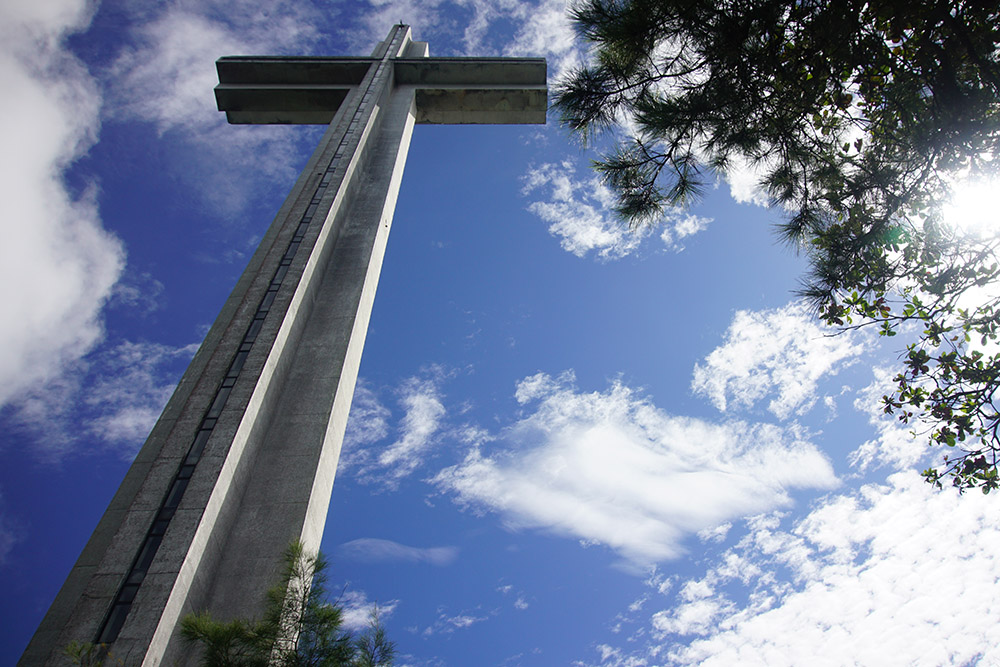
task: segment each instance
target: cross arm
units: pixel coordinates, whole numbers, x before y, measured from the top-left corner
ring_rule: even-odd
[[[278,56],[270,57],[252,57],[233,56],[220,58],[216,64],[220,82],[214,90],[219,110],[226,112],[228,121],[234,124],[328,124],[350,90],[361,82],[372,63],[377,61],[372,58],[303,57]]]
[[[544,124],[547,106],[546,61],[542,58],[415,58],[394,60],[395,85],[415,85],[417,123],[440,124]]]
[[[547,106],[546,64],[543,58],[423,58],[394,58],[393,69],[395,85],[414,87],[417,123],[439,124],[522,123],[544,123]],[[352,87],[359,84],[370,66],[377,61],[371,58],[289,57],[234,57],[220,58],[217,62],[220,83],[215,90],[219,110],[226,112],[229,123],[269,123],[328,124]]]

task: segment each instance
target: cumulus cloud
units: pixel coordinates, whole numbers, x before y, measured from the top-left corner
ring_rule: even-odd
[[[345,558],[364,562],[385,561],[419,562],[440,566],[448,565],[453,562],[457,556],[458,549],[452,546],[421,548],[404,545],[390,540],[371,538],[361,538],[344,543],[337,548],[338,554]]]
[[[547,163],[529,170],[523,179],[522,193],[526,196],[540,192],[547,199],[531,202],[527,208],[549,226],[549,233],[558,238],[563,249],[581,258],[593,253],[599,259],[605,261],[623,258],[638,251],[646,238],[655,230],[653,225],[632,229],[617,219],[614,212],[615,196],[593,172],[581,177],[570,161],[557,164]],[[684,249],[681,240],[706,228],[711,219],[669,210],[657,224],[662,228],[660,238],[667,248],[677,251]]]
[[[710,399],[719,410],[725,411],[731,403],[748,407],[769,396],[768,409],[781,419],[808,411],[815,403],[817,382],[823,375],[836,373],[841,363],[852,359],[862,351],[862,342],[856,332],[846,332],[841,335],[830,335],[829,329],[821,326],[801,302],[793,302],[781,308],[761,311],[737,311],[727,331],[725,341],[694,368],[692,390]]]
[[[729,169],[725,172],[724,177],[730,187],[730,195],[736,202],[744,204],[753,204],[765,207],[769,205],[769,198],[766,192],[760,185],[766,167],[762,164],[756,166],[737,156],[732,161]]]
[[[678,252],[684,249],[681,241],[685,238],[693,235],[704,230],[713,220],[710,218],[690,214],[686,215],[679,215],[674,218],[670,224],[665,224],[661,233],[660,238],[668,248]]]
[[[474,448],[462,462],[441,471],[432,481],[462,504],[499,513],[510,527],[538,529],[611,547],[635,567],[681,556],[687,537],[735,518],[791,504],[791,489],[835,487],[838,482],[826,457],[791,429],[735,422],[716,424],[666,414],[641,395],[617,381],[605,392],[580,393],[573,386],[538,375],[526,379],[518,388],[520,399],[537,401],[534,411],[510,428],[501,439],[508,447],[492,457]]]
[[[0,80],[4,93],[0,106],[0,172],[5,186],[0,206],[0,274],[6,286],[4,315],[0,320],[0,406],[39,383],[52,379],[94,347],[104,335],[100,313],[125,264],[121,242],[103,228],[97,207],[95,184],[79,192],[69,189],[63,177],[66,169],[91,148],[98,134],[101,99],[96,82],[81,61],[67,51],[63,42],[68,35],[88,27],[92,3],[68,0],[39,3],[4,3],[0,8]]]
[[[51,454],[63,452],[84,436],[91,437],[107,446],[120,450],[124,458],[131,459],[152,428],[173,391],[185,365],[198,348],[197,344],[176,347],[146,342],[123,341],[83,360],[54,380],[30,392],[11,405],[13,422],[35,435],[40,446]]]
[[[654,613],[650,621],[668,650],[670,660],[677,664],[722,665],[797,665],[814,663],[817,656],[827,656],[835,664],[990,664],[1000,661],[1000,652],[992,638],[995,614],[995,583],[1000,577],[1000,524],[993,499],[975,493],[962,497],[950,491],[936,492],[911,471],[892,475],[884,485],[865,485],[858,492],[832,497],[788,530],[782,530],[776,518],[762,518],[750,524],[750,533],[701,578],[684,583],[676,607]],[[736,604],[723,590],[735,581],[743,581],[751,590],[746,602]]]

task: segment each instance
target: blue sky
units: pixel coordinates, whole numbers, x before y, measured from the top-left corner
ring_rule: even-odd
[[[377,600],[404,665],[971,664],[1000,662],[995,633],[1000,537],[993,498],[931,491],[915,472],[938,455],[878,412],[878,400],[905,342],[882,342],[865,331],[831,337],[793,296],[804,262],[772,235],[781,213],[761,205],[748,172],[718,179],[701,203],[636,234],[620,227],[609,213],[610,196],[588,169],[590,155],[551,119],[547,126],[415,128],[324,538],[333,588],[356,620]],[[0,330],[0,628],[0,663],[11,664],[21,653],[162,407],[321,133],[321,127],[230,127],[214,108],[215,58],[235,54],[365,54],[400,19],[437,55],[526,55],[547,57],[551,81],[587,57],[565,19],[565,3],[553,0],[320,2],[103,2],[10,0],[0,7],[1,270],[7,290]]]

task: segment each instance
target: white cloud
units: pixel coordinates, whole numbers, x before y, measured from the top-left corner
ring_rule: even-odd
[[[411,26],[414,40],[428,41],[438,28],[443,20],[439,7],[443,4],[440,0],[369,0],[370,7],[361,19],[364,30],[359,34],[351,37],[352,46],[357,50],[371,49],[375,43],[385,39],[390,27],[401,22]],[[431,55],[442,55],[433,51],[435,45],[431,44]]]
[[[546,57],[549,62],[549,80],[558,80],[564,77],[573,69],[582,65],[584,57],[582,46],[578,40],[568,16],[569,3],[565,0],[543,0],[536,5],[518,2],[514,14],[520,23],[513,41],[504,48],[504,55]]]
[[[720,543],[724,541],[729,532],[732,528],[732,522],[725,522],[716,526],[710,527],[698,532],[698,538],[704,542],[709,542]]]
[[[406,410],[400,426],[400,436],[378,456],[378,464],[387,470],[387,473],[393,481],[409,475],[422,463],[424,455],[432,443],[432,438],[439,428],[441,420],[445,413],[436,379],[425,379],[411,378],[402,384],[400,403]]]
[[[720,425],[665,414],[648,400],[617,381],[607,392],[586,394],[535,375],[518,387],[533,386],[531,397],[540,401],[535,411],[510,428],[502,438],[509,450],[491,457],[475,449],[460,464],[443,469],[433,481],[442,489],[452,492],[459,503],[498,512],[513,528],[535,528],[608,546],[638,567],[682,555],[684,540],[692,534],[738,517],[790,504],[789,490],[799,488],[831,488],[838,484],[828,460],[813,446],[792,431],[772,426],[731,422]]]
[[[685,238],[704,230],[713,220],[710,218],[690,214],[686,215],[679,215],[672,222],[672,224],[664,224],[660,238],[667,247],[679,252],[684,249],[680,242]]]
[[[863,472],[887,465],[898,470],[909,469],[934,451],[927,446],[927,440],[915,437],[910,426],[901,423],[895,415],[885,415],[883,407],[882,397],[893,385],[891,378],[899,371],[876,367],[873,371],[873,382],[859,392],[854,404],[855,408],[868,416],[869,422],[876,430],[876,436],[868,440],[849,455],[849,462]]]
[[[440,547],[421,548],[404,545],[393,541],[374,538],[360,538],[340,545],[337,550],[340,556],[354,560],[367,562],[380,561],[393,561],[422,562],[443,567],[453,562],[457,556],[458,549],[450,546]]]
[[[815,403],[817,382],[823,375],[836,373],[841,363],[859,354],[863,348],[856,331],[832,336],[829,328],[821,325],[803,303],[793,302],[781,308],[761,311],[737,311],[727,332],[725,341],[694,368],[692,391],[708,397],[719,410],[725,411],[730,403],[748,407],[772,394],[768,409],[781,419],[808,411]]]
[[[790,530],[782,531],[774,519],[754,522],[749,535],[725,555],[729,562],[709,570],[704,580],[688,582],[677,607],[653,614],[653,628],[663,633],[689,633],[701,637],[670,648],[669,659],[678,664],[723,665],[813,665],[821,655],[830,664],[992,664],[1000,661],[1000,653],[994,640],[996,586],[1000,576],[1000,525],[993,498],[974,493],[961,497],[949,490],[937,493],[912,472],[893,474],[886,485],[867,485],[854,494],[836,496],[819,506]],[[758,569],[748,601],[738,606],[719,591],[747,564]]]
[[[213,90],[218,82],[215,61],[223,55],[276,55],[288,52],[302,54],[318,39],[310,10],[281,1],[266,12],[257,10],[239,11],[246,3],[226,3],[226,12],[218,13],[204,3],[174,2],[148,23],[140,23],[133,37],[135,45],[122,51],[110,71],[117,113],[128,117],[155,123],[161,133],[176,129],[200,131],[219,125],[223,115],[217,110]]]
[[[124,252],[120,242],[103,228],[97,211],[95,186],[74,193],[63,180],[64,171],[97,140],[101,99],[95,82],[82,63],[63,47],[66,36],[88,26],[92,7],[89,2],[55,1],[38,3],[11,2],[0,4],[0,85],[4,91],[0,105],[0,177],[4,184],[4,195],[0,203],[0,278],[7,287],[0,327],[0,406],[41,382],[55,378],[62,370],[89,351],[104,336],[100,312],[124,266]]]
[[[430,367],[420,377],[407,378],[396,390],[398,401],[404,412],[396,428],[397,434],[394,440],[379,451],[371,445],[385,438],[390,431],[389,422],[391,415],[372,390],[362,383],[358,385],[345,440],[344,465],[356,468],[355,478],[364,484],[376,483],[393,490],[402,479],[410,475],[424,463],[438,437],[446,413],[439,386],[447,374],[439,367]],[[489,439],[489,435],[480,429],[467,425],[451,435],[477,442]]]
[[[338,470],[343,471],[349,467],[369,461],[371,457],[369,446],[385,438],[389,432],[389,419],[391,414],[388,408],[381,403],[377,395],[363,378],[359,378],[355,389],[343,443]]]
[[[438,609],[438,616],[433,625],[426,627],[422,633],[425,637],[437,634],[450,634],[458,630],[464,629],[483,621],[488,620],[489,616],[478,616],[470,611],[465,611],[451,616],[441,609]]]
[[[546,164],[529,170],[524,179],[523,194],[528,195],[539,189],[548,194],[548,201],[533,201],[527,208],[549,225],[549,233],[558,238],[563,249],[581,258],[593,251],[602,260],[616,259],[629,255],[638,249],[649,228],[633,231],[612,216],[613,194],[593,175],[579,180],[570,162],[558,164]]]
[[[764,165],[754,165],[741,158],[737,157],[732,159],[730,167],[726,172],[724,176],[730,187],[730,194],[736,202],[744,204],[754,204],[765,207],[769,206],[769,198],[766,192],[759,184],[764,173]]]
[[[522,194],[527,196],[539,191],[547,196],[547,200],[531,202],[527,209],[549,224],[549,233],[558,238],[563,249],[581,258],[593,252],[599,259],[604,261],[622,258],[638,251],[657,226],[662,228],[660,238],[667,248],[677,251],[682,250],[681,240],[705,229],[712,219],[671,210],[666,212],[656,224],[631,229],[617,218],[614,211],[615,199],[613,192],[592,172],[582,177],[568,160],[558,164],[549,163],[530,169],[523,178]]]
[[[550,79],[557,78],[582,61],[582,49],[568,20],[566,0],[542,0],[535,2],[516,0],[461,0],[454,2],[438,0],[370,0],[371,7],[362,18],[363,30],[351,39],[354,49],[368,49],[374,43],[384,38],[390,26],[401,21],[411,26],[414,39],[430,42],[431,55],[460,55],[485,57],[494,55],[544,57],[549,61]],[[462,35],[458,45],[448,47],[443,45],[454,44],[457,35]]]
[[[123,456],[130,459],[142,444],[172,393],[185,365],[197,349],[197,344],[175,347],[152,343],[124,341],[80,362],[57,378],[25,395],[12,404],[14,422],[36,435],[39,445],[51,454],[60,454],[84,435],[121,451]]]
[[[397,599],[384,603],[369,601],[366,594],[362,591],[345,591],[336,602],[342,608],[342,629],[352,632],[360,632],[369,626],[373,611],[377,610],[379,618],[384,619],[392,615],[399,603]]]

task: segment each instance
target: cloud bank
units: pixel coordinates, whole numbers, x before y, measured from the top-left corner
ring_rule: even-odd
[[[0,174],[6,187],[0,203],[0,278],[6,286],[4,315],[0,320],[0,407],[37,384],[57,376],[91,349],[104,337],[100,312],[124,268],[125,254],[120,241],[103,228],[98,211],[96,183],[79,190],[70,188],[64,180],[65,171],[95,143],[100,126],[99,115],[102,101],[97,84],[84,65],[64,47],[66,37],[89,26],[92,3],[68,0],[36,3],[4,3],[0,8],[0,79],[4,94],[0,106]]]
[[[652,614],[652,628],[665,640],[672,634],[693,636],[691,643],[669,647],[669,658],[677,664],[724,665],[812,665],[823,655],[830,664],[993,664],[1000,661],[1000,652],[993,638],[996,609],[994,583],[1000,579],[1000,524],[992,497],[934,491],[913,472],[894,473],[884,485],[866,485],[854,494],[836,496],[784,531],[773,516],[752,520],[750,533],[701,578],[684,583],[676,607]],[[741,580],[751,590],[747,603],[737,605],[722,591]]]

